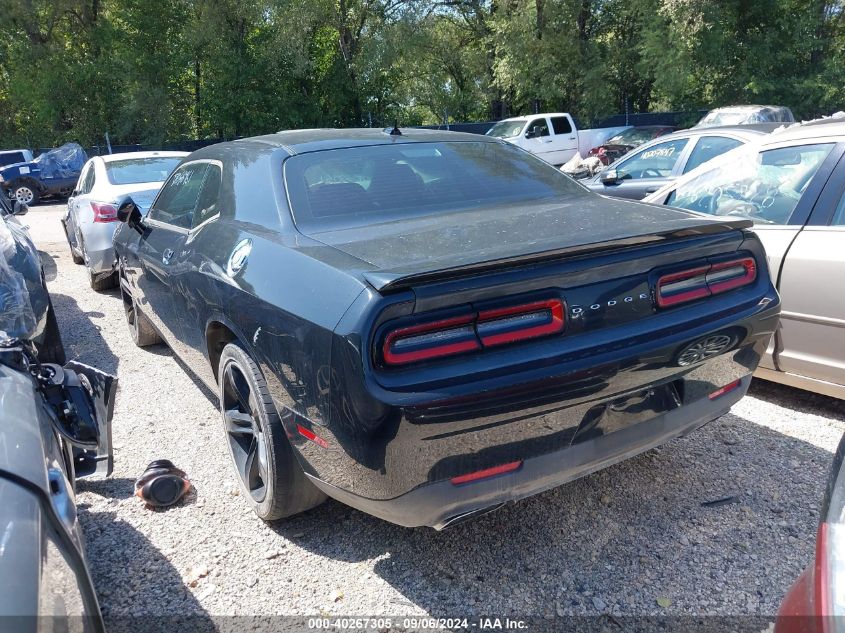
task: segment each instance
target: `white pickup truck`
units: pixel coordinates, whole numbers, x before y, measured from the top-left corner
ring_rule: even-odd
[[[567,113],[542,113],[533,115],[509,118],[497,123],[485,134],[503,139],[531,152],[553,165],[561,165],[578,153],[583,157],[587,156],[590,149],[601,144],[613,135],[626,129],[631,126],[623,126],[607,128],[579,130],[573,117]]]

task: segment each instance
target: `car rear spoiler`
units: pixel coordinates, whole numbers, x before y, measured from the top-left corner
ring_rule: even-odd
[[[382,293],[397,291],[421,284],[437,281],[444,281],[475,274],[480,274],[514,266],[524,266],[609,251],[636,247],[657,242],[715,234],[749,228],[753,226],[753,221],[746,219],[724,219],[718,222],[709,221],[698,225],[601,242],[548,250],[503,258],[426,270],[405,270],[400,268],[388,270],[365,271],[363,277],[378,291]]]

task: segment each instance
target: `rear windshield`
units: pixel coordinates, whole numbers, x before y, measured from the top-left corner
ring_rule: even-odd
[[[137,158],[105,162],[108,181],[114,185],[123,185],[140,183],[163,182],[183,158],[182,157],[163,157]]]
[[[0,166],[4,166],[13,164],[17,163],[26,162],[26,158],[22,152],[4,152],[0,154]]]
[[[447,142],[443,143],[405,143],[323,151],[294,156],[285,162],[285,180],[296,224],[302,230],[322,230],[363,226],[410,217],[460,211],[469,211],[492,205],[533,201],[587,194],[582,187],[543,161],[515,147],[506,144],[485,142]]]

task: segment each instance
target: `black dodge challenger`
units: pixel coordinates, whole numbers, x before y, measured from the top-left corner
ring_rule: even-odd
[[[328,496],[400,525],[444,527],[580,477],[682,435],[723,414],[741,398],[777,324],[780,302],[767,271],[763,249],[746,220],[707,217],[691,212],[602,197],[592,193],[532,155],[493,138],[446,132],[366,129],[293,131],[216,145],[191,154],[171,175],[146,214],[128,199],[120,208],[121,226],[115,236],[121,290],[132,337],[140,347],[164,340],[219,397],[226,438],[242,486],[259,517],[270,521],[305,511]]]

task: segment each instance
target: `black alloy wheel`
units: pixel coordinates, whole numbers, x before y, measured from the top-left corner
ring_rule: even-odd
[[[222,378],[222,406],[225,429],[235,467],[244,487],[256,503],[261,503],[267,494],[266,483],[268,479],[267,444],[261,420],[256,410],[257,404],[249,383],[239,366],[233,362],[226,366]]]

